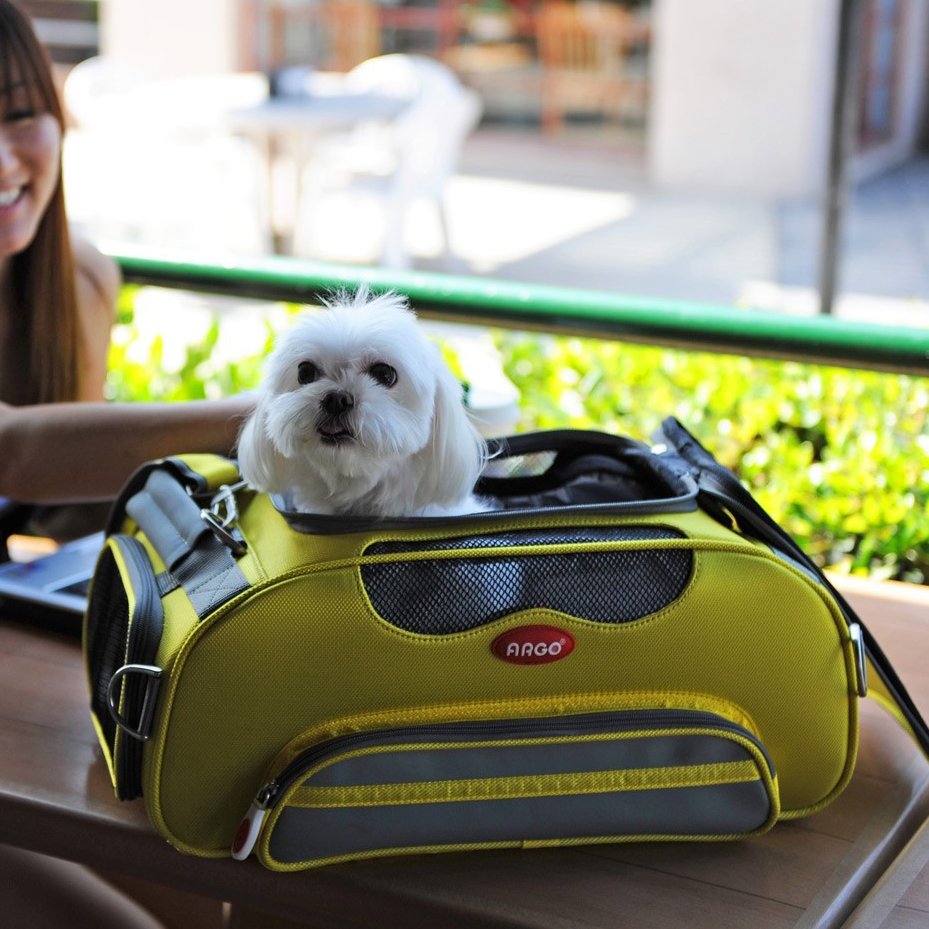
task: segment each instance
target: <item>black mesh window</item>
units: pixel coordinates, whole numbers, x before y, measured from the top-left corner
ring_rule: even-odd
[[[126,647],[129,623],[129,609],[127,595],[111,549],[105,547],[95,572],[92,597],[89,604],[87,624],[87,650],[89,665],[89,675],[92,685],[91,704],[103,733],[104,738],[112,752],[115,742],[116,727],[107,707],[107,689],[111,678],[117,669],[126,663]]]
[[[692,572],[692,552],[682,549],[589,551],[515,556],[469,557],[416,561],[396,561],[362,566],[362,581],[375,609],[384,620],[404,630],[422,634],[450,634],[474,628],[521,610],[544,607],[598,623],[623,623],[649,615],[677,599],[686,588]],[[387,542],[370,545],[365,554],[401,554],[417,551],[470,550],[514,546],[542,546],[610,541],[682,538],[681,533],[661,527],[603,528],[569,528],[525,531],[422,542]]]

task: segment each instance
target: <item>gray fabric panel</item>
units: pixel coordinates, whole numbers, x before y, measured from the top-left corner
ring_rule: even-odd
[[[180,586],[176,578],[167,571],[164,571],[156,576],[156,581],[160,598],[163,597]]]
[[[177,562],[182,559],[204,533],[211,534],[209,529],[200,517],[200,508],[190,496],[175,479],[162,470],[154,470],[148,478],[143,489],[127,502],[126,511],[140,527],[154,547],[169,570],[173,570]]]
[[[270,841],[270,852],[277,861],[292,862],[393,848],[586,838],[619,835],[738,835],[761,827],[771,813],[767,793],[760,781],[738,784],[518,800],[443,803],[406,806],[357,808],[344,810],[288,808],[279,819]]]
[[[468,746],[456,749],[386,752],[350,758],[324,769],[303,783],[316,787],[421,782],[437,780],[556,774],[583,771],[601,771],[702,764],[748,760],[750,756],[742,746],[726,738],[700,735],[696,736],[652,736],[603,742],[578,742],[544,745],[491,746],[479,748]]]
[[[216,538],[200,516],[200,508],[175,479],[163,471],[155,469],[147,480],[144,489],[130,498],[125,509],[145,534],[175,579],[184,589],[198,615],[202,617],[242,590],[247,589],[249,584],[228,548]]]

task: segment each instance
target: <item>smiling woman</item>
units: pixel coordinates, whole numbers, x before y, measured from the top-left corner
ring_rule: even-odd
[[[114,265],[85,243],[71,244],[61,183],[60,158],[64,119],[46,55],[36,40],[28,21],[16,6],[6,1],[0,4],[0,337],[0,400],[17,404],[80,399],[101,399],[108,332],[119,278]]]
[[[99,499],[114,495],[132,470],[145,460],[184,451],[228,452],[234,443],[240,417],[251,407],[248,398],[198,403],[151,405],[103,404],[107,357],[120,279],[115,262],[69,231],[61,173],[61,145],[65,121],[47,57],[26,15],[13,0],[0,0],[0,496],[33,503]],[[75,407],[69,401],[98,401]]]
[[[34,237],[39,222],[57,185],[55,163],[60,150],[61,134],[58,123],[50,113],[38,112],[30,99],[29,86],[17,75],[15,65],[11,81],[2,93],[5,100],[0,155],[17,169],[0,190],[0,208],[3,212],[3,222],[0,228],[4,240],[0,241],[0,250],[9,253],[25,249]]]
[[[119,281],[115,264],[87,243],[71,239],[65,211],[60,159],[64,120],[47,59],[26,16],[12,0],[0,0],[0,495],[29,501],[106,495],[114,490],[140,460],[205,443],[228,450],[235,433],[229,422],[231,410],[218,403],[208,416],[190,404],[182,405],[182,421],[149,408],[141,415],[100,402],[73,404],[62,401],[102,400],[107,351]],[[0,845],[0,907],[5,925],[123,926],[151,929],[160,924],[145,910],[82,867]],[[6,548],[0,533],[0,554]]]

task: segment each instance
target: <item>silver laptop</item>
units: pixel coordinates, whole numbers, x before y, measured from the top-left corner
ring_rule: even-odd
[[[99,532],[65,544],[53,553],[25,563],[7,562],[0,564],[0,611],[10,608],[15,612],[18,606],[29,607],[32,614],[46,610],[51,613],[73,614],[78,620],[86,608],[91,577],[104,541],[104,532]]]

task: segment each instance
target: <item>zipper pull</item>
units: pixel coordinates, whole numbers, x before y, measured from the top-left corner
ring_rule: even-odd
[[[239,826],[232,844],[231,853],[233,859],[241,861],[249,857],[257,842],[266,815],[277,794],[279,787],[276,781],[270,781],[261,788]]]

